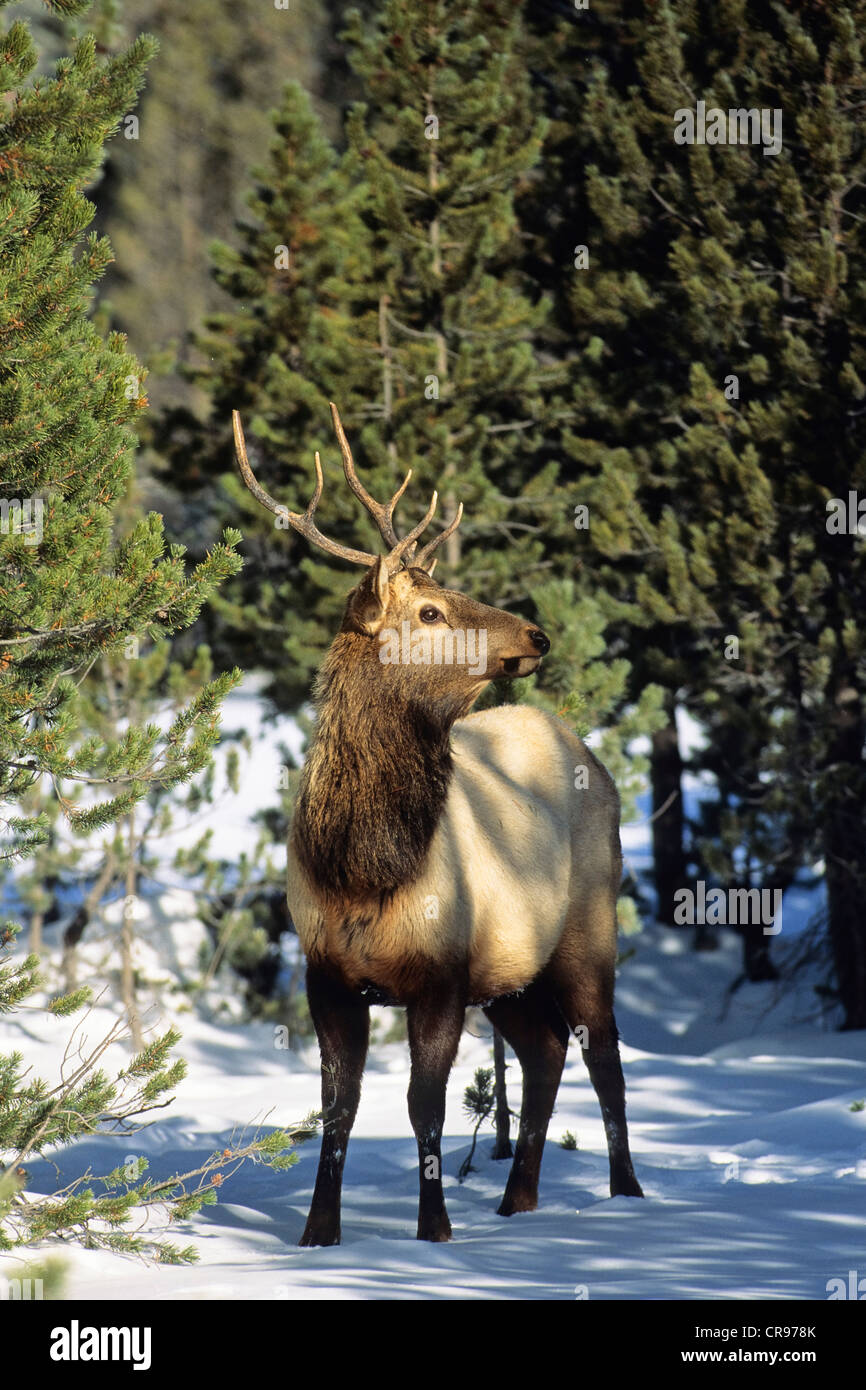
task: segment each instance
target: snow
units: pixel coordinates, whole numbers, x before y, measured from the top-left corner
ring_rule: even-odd
[[[438,1246],[416,1241],[418,1156],[407,1113],[408,1056],[405,1043],[373,1043],[346,1165],[341,1247],[298,1249],[315,1178],[318,1138],[299,1149],[299,1164],[282,1174],[249,1163],[225,1181],[218,1204],[165,1234],[178,1244],[195,1244],[201,1263],[191,1267],[160,1266],[63,1242],[67,1298],[103,1300],[274,1299],[826,1299],[828,1281],[866,1268],[862,1215],[866,1185],[866,1113],[850,1106],[866,1098],[866,1033],[838,1033],[813,986],[825,981],[817,961],[792,982],[731,985],[739,973],[741,945],[737,935],[720,927],[718,951],[695,953],[689,933],[652,926],[625,940],[617,992],[632,1153],[647,1199],[610,1198],[602,1118],[576,1043],[572,1043],[545,1151],[538,1211],[506,1219],[496,1216],[509,1164],[490,1160],[492,1132],[483,1128],[469,1178],[460,1186],[455,1176],[472,1140],[461,1099],[476,1067],[493,1065],[488,1026],[478,1010],[470,1014],[449,1085],[443,1150],[446,1196],[455,1239]],[[147,1024],[160,1030],[176,1022],[189,1075],[155,1123],[131,1138],[96,1137],[28,1164],[33,1192],[51,1192],[88,1169],[102,1173],[141,1153],[157,1177],[192,1168],[251,1126],[292,1126],[319,1105],[318,1053],[314,1041],[298,1053],[284,1049],[279,1022],[243,1022],[241,1006],[219,981],[193,1004],[189,991],[210,948],[190,891],[169,868],[175,849],[213,823],[217,852],[231,857],[256,845],[251,814],[275,799],[281,740],[300,752],[300,733],[291,721],[262,725],[255,688],[249,682],[227,701],[224,727],[250,733],[238,798],[228,798],[167,839],[157,877],[168,886],[137,901],[135,954]],[[122,900],[109,905],[80,948],[82,973],[104,995],[83,1026],[92,1044],[104,1037],[119,1013],[105,982],[116,980]],[[19,1048],[35,1074],[54,1079],[73,1023],[27,1008],[0,1019],[0,1054]],[[820,879],[786,894],[783,933],[772,941],[773,958],[784,968],[802,948],[803,933],[823,902]],[[639,821],[622,829],[627,863],[640,873],[650,864],[646,801]],[[509,1053],[509,1099],[519,1109],[519,1067]],[[709,789],[686,779],[687,810]],[[18,1262],[0,1255],[0,1278],[21,1273]],[[130,1054],[117,1044],[103,1062],[122,1066]],[[577,1152],[558,1144],[566,1129],[578,1135]],[[393,1011],[373,1009],[385,1037]],[[687,746],[701,736],[697,725],[680,730]]]
[[[851,1103],[866,1098],[866,1034],[825,1031],[814,1016],[808,981],[779,998],[773,984],[745,985],[729,998],[728,985],[737,972],[739,940],[724,930],[719,952],[694,954],[685,934],[651,927],[628,942],[636,950],[620,971],[617,1008],[628,1089],[631,1147],[647,1199],[609,1198],[602,1120],[576,1044],[572,1044],[545,1152],[538,1211],[506,1219],[496,1216],[509,1164],[490,1160],[491,1134],[483,1130],[474,1161],[477,1170],[460,1186],[455,1175],[471,1141],[461,1096],[476,1067],[491,1064],[491,1046],[473,1013],[449,1085],[443,1157],[453,1242],[434,1246],[414,1240],[418,1184],[416,1150],[406,1111],[407,1057],[405,1044],[373,1045],[346,1165],[342,1246],[328,1249],[297,1248],[314,1184],[318,1140],[300,1148],[300,1163],[283,1175],[248,1165],[226,1180],[218,1205],[168,1234],[177,1242],[197,1245],[201,1263],[192,1267],[145,1266],[140,1260],[63,1245],[68,1267],[66,1297],[115,1300],[242,1299],[824,1299],[828,1280],[865,1266],[862,1214],[866,1177],[866,1112],[851,1111]],[[217,1024],[176,993],[165,996],[161,1022],[177,1020],[190,1073],[172,1106],[133,1139],[96,1137],[29,1166],[32,1191],[50,1191],[88,1167],[104,1172],[132,1154],[145,1154],[157,1177],[190,1168],[252,1123],[293,1124],[319,1104],[316,1044],[296,1054],[278,1047],[274,1023]],[[38,1073],[53,1076],[71,1023],[28,1011],[0,1022],[0,1051],[20,1046]],[[181,969],[195,958],[193,900],[176,891],[159,900],[151,948],[162,957],[166,938],[175,942]],[[102,1036],[116,1014],[104,1002],[86,1022],[91,1042]],[[519,1070],[511,1058],[510,1104],[519,1104]],[[578,1151],[563,1150],[558,1141],[567,1128],[578,1134]],[[18,1268],[4,1258],[0,1270],[11,1276]]]

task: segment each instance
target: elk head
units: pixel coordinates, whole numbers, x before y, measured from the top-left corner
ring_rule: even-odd
[[[352,454],[335,405],[330,406],[347,482],[376,523],[389,552],[383,556],[352,549],[322,535],[313,519],[324,485],[319,453],[315,453],[316,487],[304,513],[293,513],[273,499],[259,484],[250,469],[239,412],[232,413],[238,463],[245,485],[259,502],[324,551],[366,568],[366,575],[349,596],[340,633],[331,651],[353,666],[365,665],[368,679],[375,679],[377,689],[440,711],[449,720],[466,713],[487,683],[498,676],[526,676],[534,672],[551,644],[543,632],[521,618],[439,585],[432,577],[435,551],[458,528],[463,509],[460,503],[449,525],[416,553],[418,540],[435,514],[439,496],[434,492],[425,516],[405,537],[399,539],[393,525],[393,513],[411,478],[411,469],[388,504],[376,503],[358,479]]]

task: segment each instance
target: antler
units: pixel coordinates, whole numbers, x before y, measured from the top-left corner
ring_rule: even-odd
[[[315,453],[316,479],[316,488],[307,508],[303,514],[294,513],[275,501],[256,480],[249,463],[241,421],[240,413],[235,409],[232,414],[237,461],[245,484],[256,500],[279,517],[285,518],[296,531],[329,553],[357,564],[368,566],[377,561],[375,555],[353,549],[331,540],[320,532],[312,520],[323,490],[323,477],[319,453]]]
[[[461,501],[451,522],[444,530],[425,546],[413,560],[413,566],[425,569],[432,574],[432,569],[436,562],[435,560],[427,567],[431,557],[437,548],[455,532],[463,515],[463,505]]]
[[[438,494],[434,491],[427,511],[419,523],[402,539],[398,538],[393,525],[393,513],[411,478],[411,468],[400,487],[387,504],[377,503],[358,479],[351,451],[335,403],[330,403],[331,414],[341,451],[344,473],[351,489],[374,519],[382,537],[390,548],[386,560],[388,572],[392,575],[409,559],[417,567],[426,568],[434,552],[456,529],[462,516],[462,502],[448,527],[424,547],[416,559],[412,558],[418,539],[433,518],[438,502]],[[233,426],[237,458],[242,477],[249,491],[264,506],[278,516],[285,518],[296,531],[327,552],[355,563],[368,566],[376,562],[377,556],[347,547],[324,536],[312,520],[323,490],[323,478],[319,453],[315,453],[316,487],[312,498],[304,514],[294,513],[275,501],[257,481],[249,464],[239,411],[233,412]],[[434,560],[427,571],[432,573]]]
[[[352,491],[375,520],[383,539],[390,548],[396,547],[400,542],[393,528],[393,514],[395,506],[403,494],[412,476],[411,467],[407,472],[405,479],[388,504],[378,504],[366,490],[357,476],[351,450],[336,405],[330,401],[330,410],[335,431],[340,446],[345,477]]]
[[[418,538],[432,519],[438,502],[438,494],[434,492],[427,514],[408,536],[400,541],[393,527],[393,514],[395,506],[404,493],[412,475],[410,467],[402,484],[387,504],[381,504],[375,501],[357,477],[352,454],[336,405],[330,401],[330,409],[335,430],[342,454],[344,474],[351,489],[374,519],[383,538],[391,549],[388,559],[389,572],[394,573],[398,567],[397,561],[418,564],[413,555]],[[427,558],[441,541],[438,537],[423,553]],[[452,533],[461,518],[457,515],[448,534]]]

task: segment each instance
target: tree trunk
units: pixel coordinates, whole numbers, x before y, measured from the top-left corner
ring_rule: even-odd
[[[503,1037],[494,1027],[493,1039],[496,1105],[495,1115],[496,1137],[492,1155],[493,1160],[505,1159],[514,1156],[510,1138],[510,1114],[507,1097],[506,1082],[506,1063]]]
[[[681,783],[682,761],[678,741],[673,693],[668,691],[665,701],[668,723],[652,736],[651,765],[653,819],[652,834],[655,885],[658,898],[658,921],[674,926],[674,893],[685,886],[687,863],[683,845],[684,821]]]
[[[122,919],[121,942],[121,991],[134,1052],[140,1052],[145,1044],[137,1006],[132,952],[134,939],[134,904],[136,899],[137,879],[136,857],[137,847],[134,812],[127,817],[128,837],[128,853],[125,878],[125,899]]]
[[[837,698],[838,732],[831,749],[830,762],[839,770],[833,775],[834,796],[825,809],[823,831],[830,935],[840,998],[845,1010],[843,1030],[866,1029],[866,868],[864,864],[864,834],[866,830],[866,769],[863,764],[863,749],[866,727],[862,704],[855,691],[847,689]]]
[[[29,935],[29,951],[36,955],[40,955],[43,948],[43,937],[42,933],[45,915],[43,911],[35,911],[31,917]]]
[[[72,992],[77,986],[77,959],[76,948],[83,935],[91,916],[96,910],[114,878],[116,867],[115,855],[107,849],[105,862],[98,878],[73,918],[64,931],[63,940],[63,952],[61,968],[66,992]]]
[[[752,982],[759,982],[778,979],[779,973],[770,956],[770,946],[773,936],[765,934],[762,922],[748,922],[742,926],[743,944],[743,969],[746,979]],[[771,887],[782,887],[778,883]]]

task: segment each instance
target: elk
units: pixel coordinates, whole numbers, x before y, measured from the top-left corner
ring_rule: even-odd
[[[317,725],[305,763],[288,841],[288,905],[307,960],[306,992],[321,1052],[323,1136],[314,1194],[301,1246],[339,1244],[342,1175],[367,1055],[371,1003],[405,1006],[410,1055],[409,1114],[418,1145],[420,1188],[417,1238],[442,1242],[452,1236],[441,1184],[441,1147],[447,1080],[457,1051],[467,1005],[479,1005],[514,1050],[523,1071],[523,1095],[517,1144],[499,1215],[535,1210],[543,1149],[572,1030],[579,1029],[583,1055],[601,1108],[609,1154],[611,1195],[643,1196],[629,1157],[624,1086],[613,1006],[617,938],[616,903],[621,876],[618,794],[611,777],[587,747],[560,720],[531,706],[511,705],[469,713],[480,692],[496,676],[525,677],[536,671],[551,642],[536,625],[433,581],[434,553],[461,522],[462,504],[448,526],[418,551],[418,540],[437,510],[436,492],[422,521],[400,539],[392,518],[412,471],[386,505],[374,501],[359,479],[337,409],[330,405],[347,484],[375,521],[388,552],[385,556],[355,550],[324,537],[313,521],[324,483],[318,452],[314,495],[304,513],[292,513],[263,490],[250,469],[239,413],[233,416],[238,467],[252,496],[314,544],[366,570],[348,598],[340,630],[321,665],[316,688]],[[441,651],[473,632],[473,661],[435,659]]]

